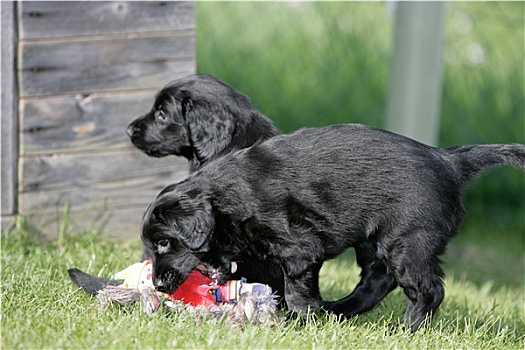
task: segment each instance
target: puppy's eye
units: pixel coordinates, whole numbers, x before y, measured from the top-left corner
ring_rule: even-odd
[[[161,247],[167,247],[169,244],[169,240],[167,239],[162,239],[158,241],[158,245]]]
[[[167,117],[163,110],[157,110],[154,115],[156,120],[159,120],[163,122],[167,120]]]

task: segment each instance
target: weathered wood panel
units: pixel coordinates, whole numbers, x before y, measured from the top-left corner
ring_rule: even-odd
[[[84,186],[98,182],[128,181],[144,176],[157,175],[169,180],[173,171],[186,165],[176,161],[182,158],[170,157],[164,161],[149,157],[134,148],[100,153],[56,154],[43,156],[25,157],[21,159],[21,174],[22,180],[19,187],[21,191],[31,191],[53,189],[64,187]]]
[[[79,211],[73,209],[69,211],[70,224],[76,228],[79,233],[86,229],[91,228],[100,229],[104,236],[122,239],[131,238],[138,238],[140,234],[141,223],[144,212],[146,208],[123,208],[110,210],[94,209],[87,209]],[[64,215],[63,207],[53,212],[47,212],[43,213],[37,212],[25,215],[40,233],[51,239],[57,238]],[[136,259],[140,258],[140,252],[137,253]]]
[[[2,32],[20,33],[20,41],[14,44],[11,54],[17,61],[12,60],[9,68],[13,76],[13,92],[20,91],[19,95],[13,98],[14,109],[20,105],[20,115],[17,110],[10,120],[2,109],[2,139],[7,133],[15,142],[14,146],[20,148],[18,163],[8,169],[15,179],[20,178],[15,196],[18,201],[18,212],[30,218],[45,234],[56,236],[62,219],[64,205],[70,206],[70,216],[81,229],[100,223],[104,234],[126,237],[138,235],[142,213],[162,188],[187,176],[188,165],[185,159],[174,157],[159,159],[150,158],[132,147],[125,133],[126,126],[134,119],[149,110],[156,92],[167,82],[195,72],[195,19],[193,2],[58,2],[40,2],[2,3],[2,10],[7,4],[12,9],[12,22],[2,21]],[[4,201],[5,156],[2,148],[2,208]],[[4,119],[15,124],[11,130],[4,133]],[[2,64],[2,87],[5,88],[4,68]],[[2,227],[6,217],[2,209]],[[2,59],[5,51],[2,39]]]
[[[184,179],[189,174],[186,165],[178,161],[174,162],[171,158],[170,163],[165,166],[171,165],[173,171],[169,173],[154,174],[133,178],[125,181],[109,182],[101,182],[70,187],[63,187],[55,189],[42,191],[29,191],[20,193],[20,211],[36,213],[53,212],[61,209],[67,204],[77,211],[88,208],[102,208],[121,209],[129,207],[146,209],[147,205],[152,202],[158,193],[166,186]],[[161,163],[166,161],[159,160]]]
[[[153,36],[145,36],[128,38],[100,37],[66,41],[24,42],[20,44],[21,59],[19,63],[20,77],[20,97],[55,95],[78,93],[87,93],[117,90],[128,90],[158,88],[159,81],[164,81],[167,75],[180,78],[195,70],[195,37],[192,31],[176,33],[172,32],[157,33]]]
[[[18,147],[17,142],[18,119],[17,116],[17,106],[16,79],[14,73],[14,67],[16,48],[16,38],[14,28],[15,2],[1,2],[0,6],[2,31],[1,29],[1,113],[0,120],[1,126],[0,130],[1,156],[1,177],[0,181],[1,187],[1,215],[12,215],[16,212],[17,160]],[[7,221],[2,220],[2,228]]]
[[[195,27],[194,10],[194,2],[165,1],[159,2],[155,1],[125,2],[118,1],[88,2],[81,1],[71,2],[58,1],[52,2],[30,1],[32,2],[21,2],[19,13],[21,19],[20,34],[21,39],[49,38],[69,36],[77,36],[132,33],[154,31],[179,30],[191,29]]]
[[[147,112],[151,107],[155,94],[167,81],[159,83],[158,89],[118,94],[100,94],[64,96],[51,98],[30,98],[22,100],[20,111],[21,119],[20,131],[21,135],[21,153],[25,155],[32,155],[86,151],[107,150],[129,146],[130,142],[125,132],[127,125],[137,117]]]
[[[139,235],[141,218],[148,205],[165,186],[183,179],[188,175],[188,165],[185,159],[178,157],[156,159],[150,158],[133,149],[128,156],[137,158],[132,162],[123,160],[125,152],[115,152],[115,157],[110,156],[113,152],[100,154],[100,159],[95,160],[94,154],[47,157],[39,157],[38,161],[46,166],[33,168],[36,172],[35,176],[38,177],[42,170],[47,168],[49,177],[41,174],[44,185],[29,187],[19,192],[19,210],[28,216],[33,223],[37,223],[41,232],[50,237],[56,237],[63,214],[63,210],[66,204],[70,207],[70,216],[76,223],[80,231],[98,224],[105,235],[116,237],[130,237]],[[24,163],[30,162],[33,158],[23,158]],[[63,161],[53,162],[58,159]]]

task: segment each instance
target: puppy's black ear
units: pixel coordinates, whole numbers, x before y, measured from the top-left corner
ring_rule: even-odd
[[[201,163],[208,161],[225,149],[231,143],[235,127],[235,122],[234,117],[225,105],[219,102],[194,100],[188,97],[183,100],[182,104],[183,114],[185,117],[195,155]]]
[[[179,230],[179,241],[189,248],[192,253],[200,253],[207,252],[210,247],[210,242],[215,222],[210,201],[203,198],[197,201],[190,199],[187,209],[192,213],[179,219],[181,224],[190,229],[188,230]]]
[[[186,117],[189,112],[193,109],[193,102],[190,97],[186,97],[182,100],[181,107],[183,116]]]
[[[154,215],[165,225],[169,227],[171,234],[181,243],[185,246],[193,253],[200,253],[207,252],[210,247],[210,242],[215,222],[210,201],[202,195],[181,195],[176,198],[172,198],[158,206],[154,210]]]

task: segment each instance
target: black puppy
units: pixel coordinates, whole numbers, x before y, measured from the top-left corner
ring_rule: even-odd
[[[336,256],[349,247],[356,247],[358,261],[363,268],[362,280],[354,292],[341,301],[326,303],[324,307],[337,314],[351,317],[362,302],[370,308],[399,284],[406,294],[407,308],[403,322],[415,331],[426,318],[434,314],[444,297],[443,274],[438,256],[444,253],[448,241],[456,235],[464,210],[461,200],[463,186],[473,175],[487,167],[499,164],[507,164],[525,168],[525,145],[480,145],[437,149],[392,133],[360,125],[338,125],[316,129],[305,129],[290,135],[277,136],[256,146],[230,154],[211,163],[185,180],[164,189],[149,207],[144,217],[141,238],[155,265],[153,280],[158,291],[171,292],[183,281],[197,262],[202,261],[219,271],[220,280],[227,279],[231,262],[240,259],[247,261],[264,261],[281,266],[285,279],[285,298],[289,309],[305,313],[319,309],[322,305],[318,284],[319,271],[324,261]]]
[[[220,81],[208,75],[194,75],[168,83],[156,96],[151,111],[131,122],[126,131],[133,144],[150,156],[161,157],[169,155],[184,156],[190,161],[190,172],[197,170],[210,161],[230,152],[245,148],[281,133],[267,117],[251,104],[246,96]],[[282,272],[278,266],[264,265],[238,260],[238,269],[232,278],[240,279],[245,276],[248,280],[269,284],[277,293],[282,295],[283,288],[283,279]],[[114,285],[117,281],[110,281],[87,274],[77,268],[67,270],[73,282],[91,294],[95,294],[109,283]],[[197,265],[197,261],[193,266],[184,268],[194,269]]]
[[[149,112],[133,121],[128,127],[126,131],[134,146],[153,157],[162,157],[170,155],[183,156],[190,161],[190,172],[195,171],[211,160],[233,151],[248,147],[260,141],[265,140],[280,133],[270,120],[251,104],[248,98],[244,95],[209,75],[194,75],[182,79],[170,82],[157,94],[154,104]]]

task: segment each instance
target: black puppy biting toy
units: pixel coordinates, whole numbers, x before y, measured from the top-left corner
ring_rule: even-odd
[[[432,317],[444,298],[443,273],[438,256],[444,253],[447,244],[456,234],[464,212],[461,200],[463,186],[472,176],[490,166],[506,164],[525,169],[525,144],[460,146],[444,149],[433,148],[396,134],[360,125],[337,125],[318,129],[304,129],[289,135],[276,136],[262,143],[217,159],[179,183],[171,185],[164,189],[149,207],[144,217],[141,238],[155,268],[153,282],[158,290],[169,293],[183,282],[195,264],[201,261],[218,270],[219,282],[228,280],[232,261],[256,261],[282,267],[285,283],[284,296],[288,309],[303,313],[315,311],[322,307],[336,314],[349,317],[372,308],[399,284],[406,294],[407,309],[402,322],[414,331],[428,318]],[[355,247],[358,264],[362,267],[361,281],[353,292],[339,301],[322,303],[318,285],[319,271],[324,261],[335,257],[350,247]]]

